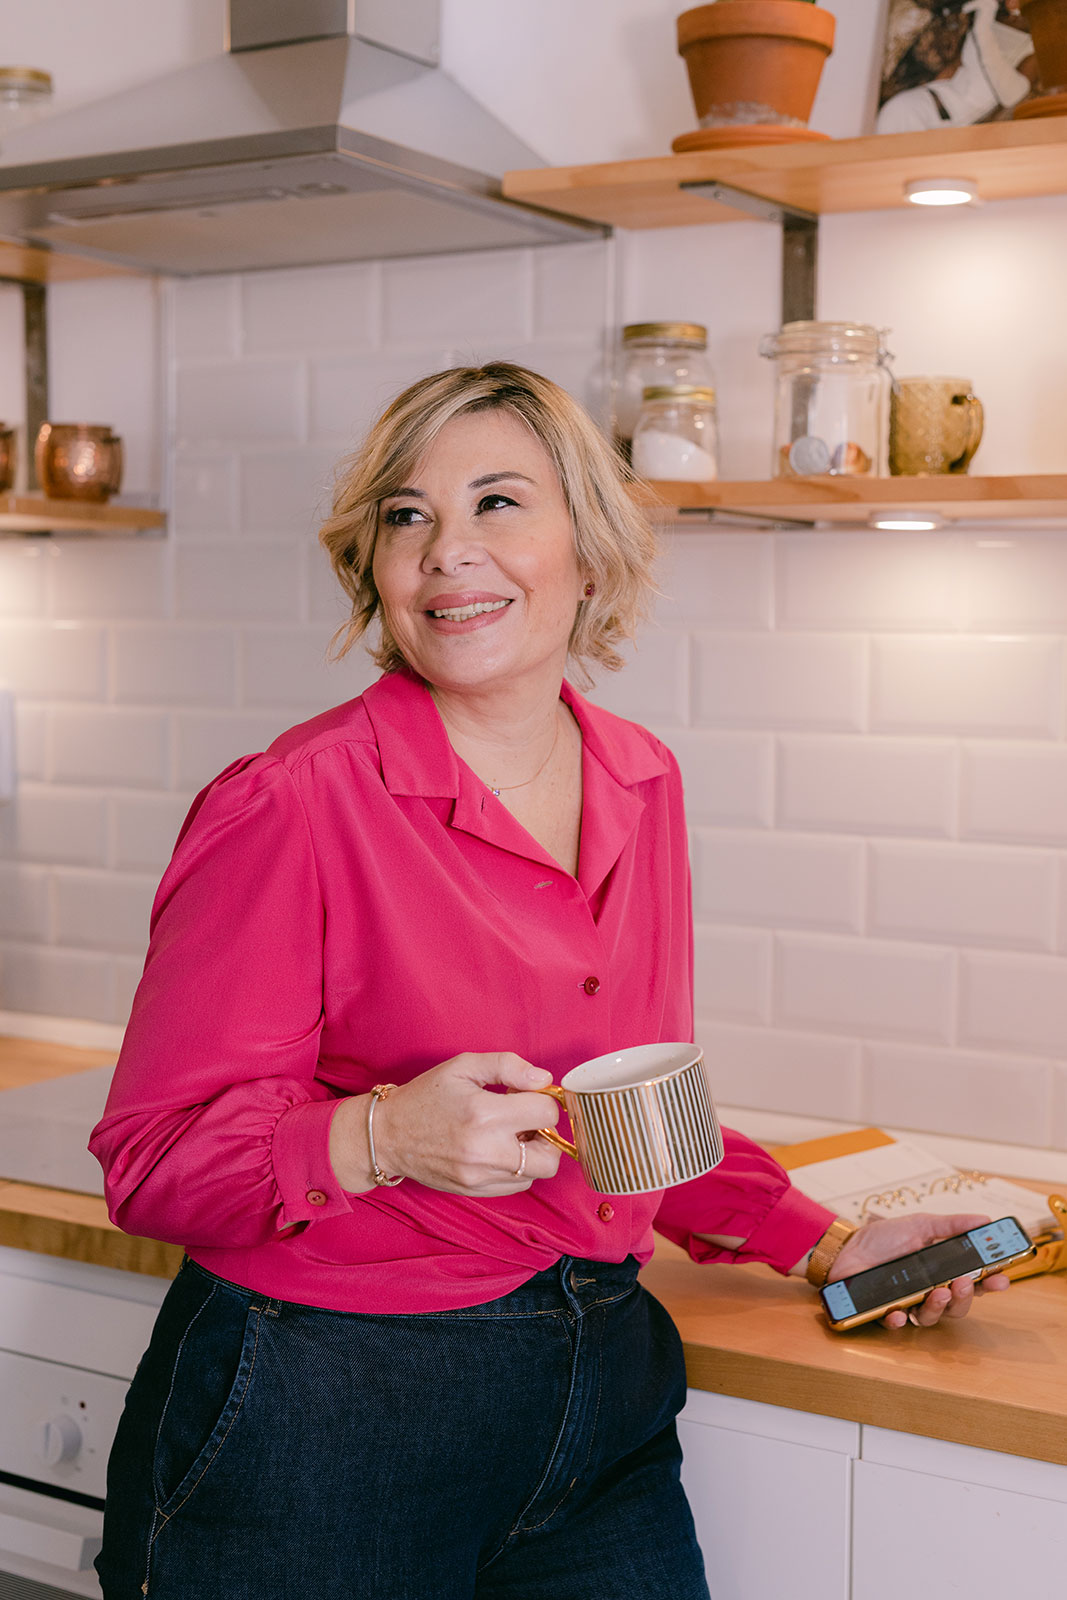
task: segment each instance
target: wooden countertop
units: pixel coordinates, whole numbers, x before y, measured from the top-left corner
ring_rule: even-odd
[[[682,1335],[692,1387],[1067,1465],[1067,1273],[1022,1280],[1003,1295],[988,1295],[967,1319],[928,1331],[909,1328],[895,1332],[871,1325],[842,1336],[829,1331],[805,1285],[758,1266],[698,1266],[668,1242],[659,1241],[655,1258],[643,1272],[643,1283],[668,1307]],[[0,1244],[166,1277],[172,1276],[182,1258],[180,1248],[127,1236],[111,1225],[101,1198],[0,1180]],[[89,1051],[13,1039],[0,1039],[0,1089],[106,1064],[115,1052]]]

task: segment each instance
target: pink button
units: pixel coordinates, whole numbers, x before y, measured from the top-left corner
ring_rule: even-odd
[[[328,1197],[325,1192],[317,1189],[313,1189],[306,1192],[306,1199],[308,1203],[314,1206],[322,1206],[327,1204]]]
[[[615,1213],[614,1208],[611,1204],[605,1201],[597,1209],[597,1215],[602,1222],[607,1223],[613,1219]]]

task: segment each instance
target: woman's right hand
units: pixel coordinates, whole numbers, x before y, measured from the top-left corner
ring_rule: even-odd
[[[560,1112],[554,1098],[532,1092],[553,1082],[551,1074],[510,1052],[461,1053],[393,1090],[375,1106],[373,1129],[378,1166],[389,1175],[409,1177],[433,1189],[484,1199],[526,1191],[534,1180],[555,1176],[561,1153],[545,1140],[535,1138],[534,1129],[555,1126]],[[329,1154],[338,1181],[347,1192],[364,1192],[375,1187],[367,1137],[368,1095],[357,1095],[342,1101],[330,1122]],[[515,1092],[505,1094],[489,1092],[492,1085],[502,1085]],[[526,1149],[525,1169],[519,1178],[523,1144]]]

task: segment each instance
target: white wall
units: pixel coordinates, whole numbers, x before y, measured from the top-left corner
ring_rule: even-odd
[[[667,533],[662,604],[630,667],[598,690],[605,703],[656,728],[676,749],[686,773],[694,841],[700,1021],[723,1101],[1067,1148],[1067,551],[1061,530],[933,534],[725,534],[689,527]],[[592,398],[605,328],[619,321],[666,315],[706,321],[719,382],[725,473],[765,474],[771,373],[755,345],[777,321],[778,241],[771,227],[741,225],[621,235],[616,243],[189,281],[76,284],[52,290],[53,413],[113,421],[130,444],[129,489],[163,490],[173,508],[168,538],[129,542],[9,541],[0,546],[0,673],[18,693],[20,788],[16,805],[0,810],[0,1009],[115,1022],[124,1017],[143,953],[148,903],[189,796],[225,762],[363,685],[367,668],[322,661],[339,610],[312,534],[332,465],[382,400],[417,373],[455,359],[511,354]],[[977,471],[1067,471],[1063,416],[1067,330],[1060,299],[1067,200],[991,205],[962,217],[885,214],[830,219],[823,227],[821,312],[890,326],[899,371],[946,370],[973,377],[990,415]],[[656,152],[693,119],[673,45],[674,8],[647,0],[446,1],[445,58],[467,85],[556,162]],[[92,33],[56,26],[72,12],[59,0],[0,1],[0,31],[15,56],[64,74],[69,101],[211,51],[222,6],[162,0],[98,0]],[[876,7],[851,5],[816,117],[829,132],[859,131],[875,52]],[[0,293],[0,399],[17,402],[17,305]]]

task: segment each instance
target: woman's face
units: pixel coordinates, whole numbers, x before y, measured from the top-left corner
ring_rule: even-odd
[[[381,503],[372,572],[387,624],[408,664],[434,687],[458,693],[560,681],[583,584],[575,553],[571,520],[552,460],[535,433],[507,410],[491,410],[458,417],[445,426],[404,487]]]

